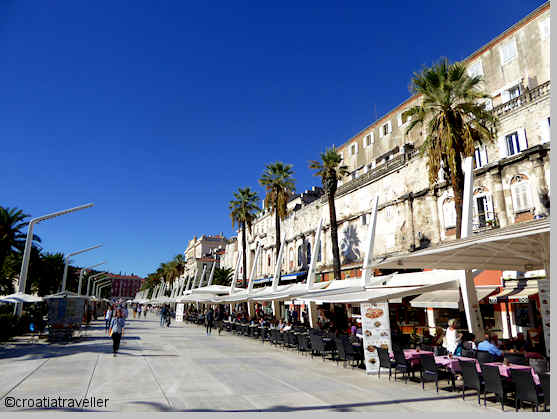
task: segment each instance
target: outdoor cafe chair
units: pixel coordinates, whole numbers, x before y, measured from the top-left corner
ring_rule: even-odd
[[[379,358],[378,377],[380,377],[381,368],[385,368],[389,370],[389,380],[391,379],[392,371],[392,369],[396,367],[396,362],[390,359],[388,350],[387,349],[375,346]]]
[[[525,354],[517,353],[507,352],[504,354],[504,358],[508,360],[511,364],[520,365],[524,365],[526,366],[530,364],[524,355]]]
[[[510,368],[511,381],[515,384],[515,409],[518,411],[523,402],[529,402],[533,404],[533,410],[539,411],[539,406],[544,400],[544,393],[536,387],[531,370],[527,369],[516,369]]]
[[[443,356],[448,354],[447,349],[442,346],[434,346],[434,350],[433,351],[435,356]]]
[[[496,398],[501,404],[502,411],[504,407],[505,398],[506,394],[512,392],[512,385],[508,381],[503,379],[500,374],[499,368],[497,366],[489,365],[481,365],[482,373],[484,380],[484,406],[486,406],[487,393],[495,393]]]
[[[298,343],[298,351],[302,353],[305,353],[309,352],[310,348],[308,346],[307,341],[307,337],[303,334],[297,334],[296,336]]]
[[[497,361],[496,357],[487,351],[478,350],[477,352],[476,350],[476,357],[478,361],[480,364],[496,362]]]
[[[278,345],[279,343],[280,335],[279,335],[280,333],[278,329],[270,329],[271,339],[271,344],[274,345]]]
[[[410,373],[415,369],[412,366],[410,361],[406,359],[403,351],[398,347],[393,347],[393,351],[395,362],[395,372],[394,376],[395,382],[397,377],[397,372],[402,372],[404,380],[406,384]]]
[[[288,348],[296,348],[297,350],[298,344],[296,336],[292,330],[290,330],[286,332],[287,349]]]
[[[459,360],[459,364],[462,375],[463,380],[462,391],[462,395],[463,401],[465,398],[465,389],[473,389],[477,391],[478,400],[478,404],[482,403],[481,402],[480,396],[483,391],[484,387],[484,383],[482,378],[476,369],[476,365],[475,361],[467,361]]]
[[[333,356],[333,360],[334,358],[334,354],[332,349],[327,348],[327,347],[321,336],[314,334],[310,336],[312,348],[312,355],[321,356],[324,361],[326,356],[330,352]]]
[[[547,362],[545,359],[541,358],[530,358],[529,360],[529,364],[534,370],[534,371],[537,375],[541,375],[546,373],[547,371]]]
[[[435,382],[436,390],[437,394],[439,391],[439,387],[438,382],[440,371],[437,366],[433,355],[425,355],[420,358],[420,363],[421,367],[420,372],[420,377],[422,385],[422,389],[425,390],[425,382],[429,380]]]
[[[342,342],[344,349],[345,357],[348,361],[352,361],[352,366],[353,368],[358,364],[355,362],[362,362],[364,358],[363,351],[361,346],[357,347],[351,342],[347,335],[342,338]],[[338,349],[338,342],[337,347]]]
[[[343,340],[343,336],[339,336],[335,337],[336,348],[337,348],[335,359],[338,366],[339,361],[343,361],[343,366],[345,367],[346,365],[347,357]]]
[[[464,357],[477,359],[477,351],[473,349],[464,349],[463,347],[462,352],[462,356]]]
[[[544,374],[539,374],[540,381],[544,396],[544,410],[546,411],[549,409],[547,409],[550,404],[550,375],[546,373],[542,373]]]

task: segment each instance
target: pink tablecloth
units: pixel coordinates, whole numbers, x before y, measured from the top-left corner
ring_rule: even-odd
[[[538,376],[534,371],[532,367],[528,366],[521,365],[511,364],[507,366],[502,363],[496,362],[492,363],[487,363],[484,365],[496,366],[498,367],[500,372],[501,376],[507,377],[511,377],[510,369],[527,369],[531,371],[534,381],[535,385],[540,385],[540,381]]]
[[[413,360],[418,359],[422,356],[424,356],[428,355],[433,356],[434,353],[430,351],[425,351],[419,350],[421,351],[417,351],[414,349],[405,349],[404,352],[405,358],[408,360]]]
[[[460,372],[459,360],[466,361],[474,361],[477,369],[478,373],[481,373],[481,368],[479,363],[476,359],[472,358],[456,356],[453,356],[453,358],[449,358],[448,356],[435,356],[435,360],[436,364],[444,366],[454,372]]]

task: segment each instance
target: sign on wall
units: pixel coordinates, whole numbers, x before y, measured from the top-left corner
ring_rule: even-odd
[[[176,320],[177,322],[181,322],[183,321],[184,307],[184,303],[178,303],[176,306]]]
[[[363,303],[360,305],[361,309],[362,329],[366,370],[367,375],[377,371],[379,367],[379,358],[375,347],[382,347],[391,351],[391,336],[388,301],[379,303]]]

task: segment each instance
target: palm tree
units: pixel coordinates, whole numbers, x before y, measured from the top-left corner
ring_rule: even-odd
[[[12,252],[19,253],[23,253],[27,234],[22,231],[28,224],[25,220],[29,215],[23,213],[23,211],[15,208],[3,207],[0,206],[0,267],[1,267],[6,257]],[[40,242],[40,238],[34,234],[32,239],[36,242]]]
[[[265,198],[265,207],[273,210],[275,214],[275,243],[276,257],[278,260],[278,255],[280,247],[280,222],[286,218],[287,212],[287,204],[288,200],[295,190],[292,167],[292,165],[278,162],[267,165],[262,177],[259,181],[261,185],[265,187],[267,192]]]
[[[247,245],[246,240],[246,227],[251,234],[251,227],[260,209],[257,205],[259,198],[256,192],[247,187],[248,188],[239,188],[238,191],[233,194],[235,199],[231,200],[229,207],[233,228],[237,224],[238,228],[242,230],[243,274],[243,286],[246,286],[246,272],[247,268],[246,249]]]
[[[420,149],[422,155],[427,156],[428,175],[431,186],[437,182],[439,171],[442,169],[446,178],[450,180],[453,189],[456,215],[456,239],[460,238],[462,219],[464,176],[462,165],[463,159],[474,155],[475,144],[494,140],[497,119],[486,107],[485,100],[491,96],[481,90],[479,85],[482,80],[479,76],[471,77],[467,74],[465,65],[461,63],[451,63],[445,58],[430,68],[426,68],[420,73],[415,73],[412,82],[412,92],[423,97],[422,104],[410,108],[407,115],[412,119],[406,131],[406,135],[416,127],[426,126],[425,140]]]
[[[321,161],[311,161],[308,168],[317,170],[314,176],[321,176],[323,187],[327,195],[328,200],[331,229],[331,238],[334,272],[334,280],[341,280],[340,254],[338,240],[338,228],[336,216],[335,201],[335,195],[337,190],[338,182],[344,176],[348,174],[348,167],[342,164],[342,158],[333,145],[332,149],[327,149],[325,153],[321,153]]]
[[[216,268],[214,274],[213,280],[213,284],[226,286],[230,285],[233,277],[234,271],[234,269],[230,268]]]

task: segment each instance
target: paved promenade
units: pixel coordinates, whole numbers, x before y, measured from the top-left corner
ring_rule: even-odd
[[[64,410],[123,411],[293,411],[310,412],[333,411],[466,412],[501,412],[495,403],[488,403],[488,408],[478,407],[476,398],[472,396],[463,401],[458,394],[441,391],[437,395],[431,382],[423,392],[419,383],[389,382],[388,377],[366,376],[363,370],[347,368],[332,362],[301,355],[250,339],[233,336],[225,332],[220,336],[206,336],[203,328],[187,324],[172,324],[171,328],[160,328],[158,320],[153,317],[146,320],[129,320],[119,355],[112,357],[111,340],[105,336],[102,322],[95,322],[81,342],[63,345],[35,344],[0,345],[0,384],[1,410],[27,410],[27,408],[6,408],[6,402],[21,399],[65,398],[106,400],[106,407],[65,407]]]

